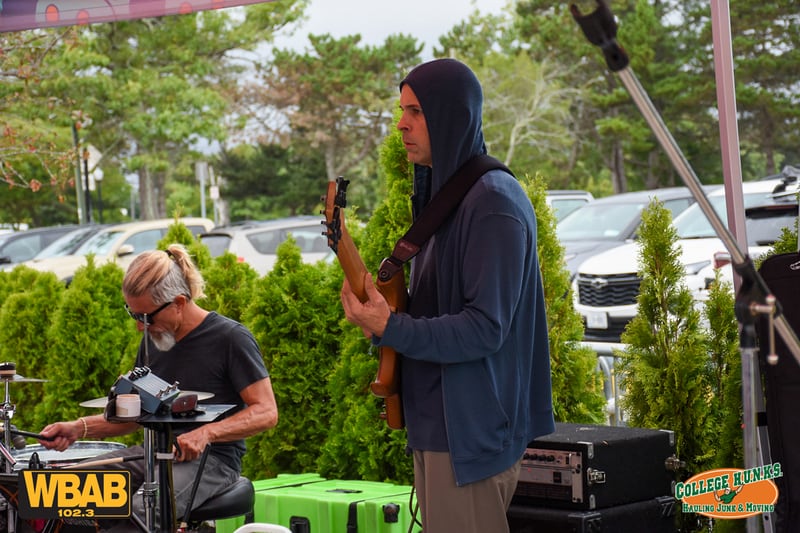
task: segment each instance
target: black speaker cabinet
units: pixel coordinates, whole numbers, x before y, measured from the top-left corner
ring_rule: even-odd
[[[555,432],[532,441],[524,454],[519,482],[512,502],[532,506],[580,510],[599,509],[673,494],[674,471],[670,468],[676,462],[674,436],[672,431],[612,426],[557,423]]]
[[[800,418],[800,366],[779,334],[775,334],[775,352],[778,356],[777,364],[769,364],[766,359],[769,354],[769,330],[767,318],[763,317],[757,323],[759,361],[765,389],[766,423],[769,440],[771,462],[780,462],[784,476],[774,479],[779,494],[775,509],[777,533],[796,531],[800,520]],[[781,313],[796,334],[800,331],[800,253],[788,253],[770,256],[762,262],[759,272],[770,290],[776,297],[781,307]],[[763,420],[758,423],[763,426]]]
[[[675,517],[677,501],[671,495],[602,509],[582,511],[536,507],[512,504],[507,513],[510,533],[632,533],[636,532],[659,533],[672,533],[676,531]]]

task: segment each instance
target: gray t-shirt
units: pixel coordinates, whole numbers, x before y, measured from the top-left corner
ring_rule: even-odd
[[[242,410],[245,406],[239,394],[242,389],[268,376],[261,352],[251,332],[242,324],[211,311],[201,324],[182,339],[168,352],[161,352],[149,341],[149,364],[145,365],[144,356],[144,338],[139,349],[136,366],[148,366],[154,375],[171,384],[177,380],[180,390],[211,392],[214,396],[202,402],[208,404],[234,404],[235,408],[227,412],[225,416],[230,416]],[[241,471],[241,458],[246,450],[244,439],[225,443],[214,443],[210,451],[237,471]],[[173,432],[177,434],[191,430],[196,426],[185,423],[173,425]]]

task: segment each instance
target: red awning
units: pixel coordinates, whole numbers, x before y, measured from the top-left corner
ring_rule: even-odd
[[[0,0],[0,32],[16,31],[36,28],[75,25],[154,17],[189,13],[206,10],[260,3],[266,0]]]

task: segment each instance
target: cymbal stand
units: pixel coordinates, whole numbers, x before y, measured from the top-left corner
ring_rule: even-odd
[[[155,433],[142,423],[142,418],[148,415],[144,412],[141,418],[137,419],[144,429],[143,447],[144,473],[144,480],[141,487],[137,492],[143,499],[144,518],[131,512],[130,519],[142,533],[154,533],[161,530],[157,525],[157,495],[166,489],[161,489],[156,479],[155,468],[157,456],[155,445]],[[113,398],[106,406],[105,418],[112,421],[115,406]]]
[[[15,412],[15,405],[11,403],[9,389],[9,380],[4,380],[4,401],[0,410],[2,414],[4,433],[3,441],[0,445],[0,449],[5,460],[5,473],[13,473],[13,469],[16,462],[10,452],[11,446],[11,420]],[[7,508],[7,524],[9,533],[14,533],[16,529],[16,514],[14,509],[10,502]]]
[[[2,407],[0,407],[0,411],[2,415],[4,430],[4,434],[3,443],[6,448],[10,450],[11,442],[11,419],[14,415],[16,406],[10,402],[9,385],[9,380],[4,380],[4,401]],[[14,469],[10,470],[8,469],[14,465],[6,464],[6,473],[12,473]]]
[[[16,461],[8,449],[10,448],[0,441],[0,456],[1,454],[5,465],[5,473],[11,473],[16,462]],[[3,496],[0,497],[6,499],[7,531],[11,532],[15,531],[15,514],[12,502]]]

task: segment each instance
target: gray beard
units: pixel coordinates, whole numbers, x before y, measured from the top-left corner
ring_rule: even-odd
[[[154,334],[150,333],[150,337],[153,343],[160,351],[164,352],[170,350],[176,343],[174,335],[165,331],[164,333]]]

